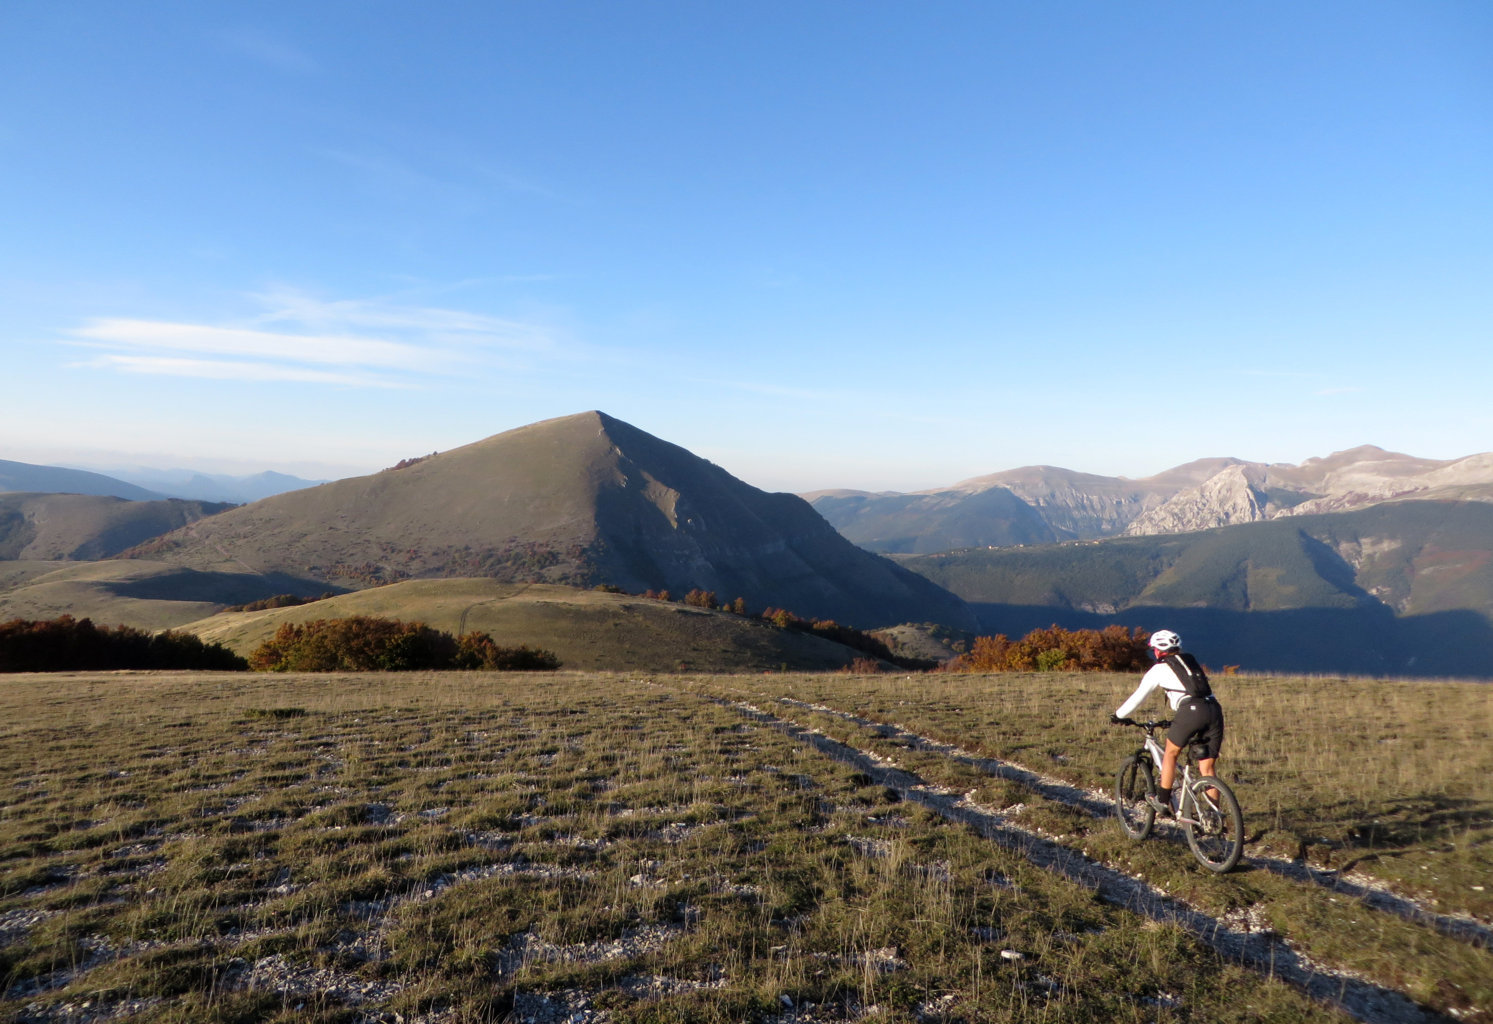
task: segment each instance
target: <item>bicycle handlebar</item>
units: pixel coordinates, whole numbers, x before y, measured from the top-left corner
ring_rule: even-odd
[[[1120,725],[1126,725],[1144,729],[1150,731],[1159,728],[1169,728],[1172,724],[1172,720],[1166,720],[1139,722],[1128,717],[1114,720],[1111,724]]]

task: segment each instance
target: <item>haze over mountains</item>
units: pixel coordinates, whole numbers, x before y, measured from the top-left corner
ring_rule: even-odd
[[[169,497],[193,500],[241,504],[326,482],[322,480],[311,480],[273,471],[242,475],[207,473],[186,469],[164,470],[146,467],[110,470],[109,475]]]
[[[105,472],[0,460],[0,492],[66,493],[111,496],[136,500],[168,498],[214,502],[243,503],[320,483],[272,471],[240,476],[205,473],[192,470],[161,470],[143,467]]]
[[[0,492],[60,493],[109,496],[134,500],[163,499],[166,495],[103,474],[81,470],[0,460]]]
[[[148,497],[134,501],[84,494],[0,493],[0,616],[45,617],[66,612],[150,628],[195,623],[230,605],[287,592],[310,597],[404,581],[479,578],[506,583],[619,588],[626,592],[712,590],[723,603],[741,597],[754,612],[770,606],[866,628],[929,622],[958,631],[1017,634],[1045,624],[1182,628],[1207,660],[1255,669],[1493,676],[1493,455],[1436,462],[1364,446],[1292,467],[1209,458],[1138,481],[1032,466],[915,494],[821,492],[804,497],[762,492],[686,450],[597,411],[538,423],[373,474],[281,493],[238,507]],[[0,462],[0,492],[36,481],[99,488],[94,475]],[[584,605],[586,621],[633,614],[600,600]],[[668,657],[658,642],[648,664]]]

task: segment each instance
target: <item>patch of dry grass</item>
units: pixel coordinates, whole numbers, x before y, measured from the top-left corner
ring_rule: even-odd
[[[711,697],[719,695],[793,696],[893,722],[1097,784],[1120,757],[1122,738],[1088,721],[1093,709],[1111,710],[1120,681],[1073,677],[1015,680],[832,676],[649,678],[567,672],[546,675],[460,673],[336,676],[129,674],[0,677],[0,1015],[26,1020],[244,1021],[534,1020],[541,996],[598,1020],[774,1020],[791,1011],[830,1020],[1333,1020],[1292,989],[1229,964],[1177,928],[1145,921],[896,795]],[[1202,878],[1162,844],[1108,847],[1096,825],[1027,795],[1073,842],[1132,858],[1136,870],[1185,881],[1219,906],[1278,898],[1255,877]],[[1260,768],[1287,755],[1257,755],[1235,710],[1229,764],[1259,775],[1240,787],[1245,799],[1280,792],[1280,829],[1293,827],[1288,785]],[[1383,812],[1395,798],[1354,783],[1328,741],[1313,762],[1333,766],[1332,799]],[[1478,866],[1486,855],[1475,818],[1459,853],[1436,853],[1445,833],[1420,832],[1410,849]],[[1011,786],[930,753],[918,770],[977,787]],[[1450,767],[1428,792],[1479,800],[1482,784]],[[822,715],[863,747],[886,741],[865,728]],[[1373,722],[1410,718],[1410,698]]]

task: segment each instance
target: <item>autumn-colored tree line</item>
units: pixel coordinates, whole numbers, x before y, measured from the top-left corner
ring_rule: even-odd
[[[1142,671],[1152,663],[1148,647],[1149,634],[1138,629],[1132,632],[1122,625],[1112,625],[1099,630],[1089,629],[1067,630],[1055,625],[1032,631],[1015,642],[1003,634],[977,637],[968,651],[942,666],[945,671],[964,672],[1036,671],[1102,671],[1125,672]]]
[[[88,671],[126,669],[153,670],[191,669],[212,670],[243,670],[248,666],[244,659],[219,643],[206,643],[193,634],[172,632],[152,633],[126,626],[100,627],[88,619],[64,615],[52,620],[32,620],[14,619],[0,624],[0,672]]]
[[[757,617],[779,628],[821,636],[869,656],[905,669],[919,670],[934,667],[934,662],[898,656],[881,640],[865,632],[830,620],[808,619],[781,608],[767,607]],[[743,616],[749,615],[745,599],[739,596],[729,603],[720,602],[715,592],[697,588],[689,591],[682,600],[685,605],[712,610],[720,610]],[[637,596],[667,602],[674,601],[669,591],[649,589]],[[621,588],[603,584],[595,589],[616,593],[625,593]]]
[[[248,665],[255,670],[285,672],[457,670],[554,670],[561,664],[553,652],[525,647],[501,647],[485,632],[475,631],[456,637],[425,625],[367,616],[281,624],[274,636],[250,654]]]
[[[103,627],[65,615],[50,621],[13,620],[0,624],[0,672],[187,669],[319,672],[340,671],[477,670],[552,670],[561,666],[555,653],[526,646],[504,647],[480,630],[457,637],[423,624],[365,616],[284,624],[246,660],[219,643],[207,643],[192,634],[167,632],[153,634],[125,626]],[[1099,629],[1067,630],[1054,625],[1012,640],[1003,634],[977,637],[966,652],[937,667],[944,672],[1044,671],[1141,671],[1150,665],[1149,634],[1117,625]],[[856,671],[871,671],[876,665],[891,664],[906,670],[932,669],[937,663],[899,657],[879,638],[831,620],[805,619],[783,609],[768,607],[759,617],[777,627],[821,636],[861,652]],[[722,610],[713,593],[695,589],[684,598],[688,605]],[[746,614],[740,598],[723,609]],[[649,592],[645,596],[669,601],[668,593]]]

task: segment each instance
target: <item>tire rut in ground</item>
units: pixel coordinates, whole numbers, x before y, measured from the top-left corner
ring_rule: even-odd
[[[1265,856],[1246,855],[1250,865],[1295,882],[1314,885],[1362,902],[1365,907],[1432,929],[1448,937],[1484,948],[1493,947],[1493,927],[1469,917],[1438,913],[1367,878],[1351,879],[1334,870],[1315,868],[1305,863]],[[919,751],[938,753],[990,775],[1022,785],[1042,797],[1083,811],[1096,819],[1114,816],[1112,795],[1083,789],[1006,761],[975,754],[950,744],[913,733],[902,727],[868,719],[841,710],[787,698],[777,698],[778,703],[836,717],[876,732],[881,737]],[[1175,826],[1157,823],[1175,842],[1182,832]]]
[[[776,728],[833,759],[853,766],[881,784],[953,821],[969,825],[982,835],[1034,864],[1095,892],[1105,901],[1155,921],[1177,925],[1226,958],[1297,987],[1318,1000],[1338,1008],[1366,1024],[1427,1024],[1452,1020],[1418,1004],[1398,991],[1314,965],[1272,933],[1239,931],[1168,896],[1144,882],[1094,861],[1077,851],[1010,823],[996,812],[975,805],[966,798],[932,787],[914,773],[889,765],[873,755],[743,702],[721,701],[762,725]]]

